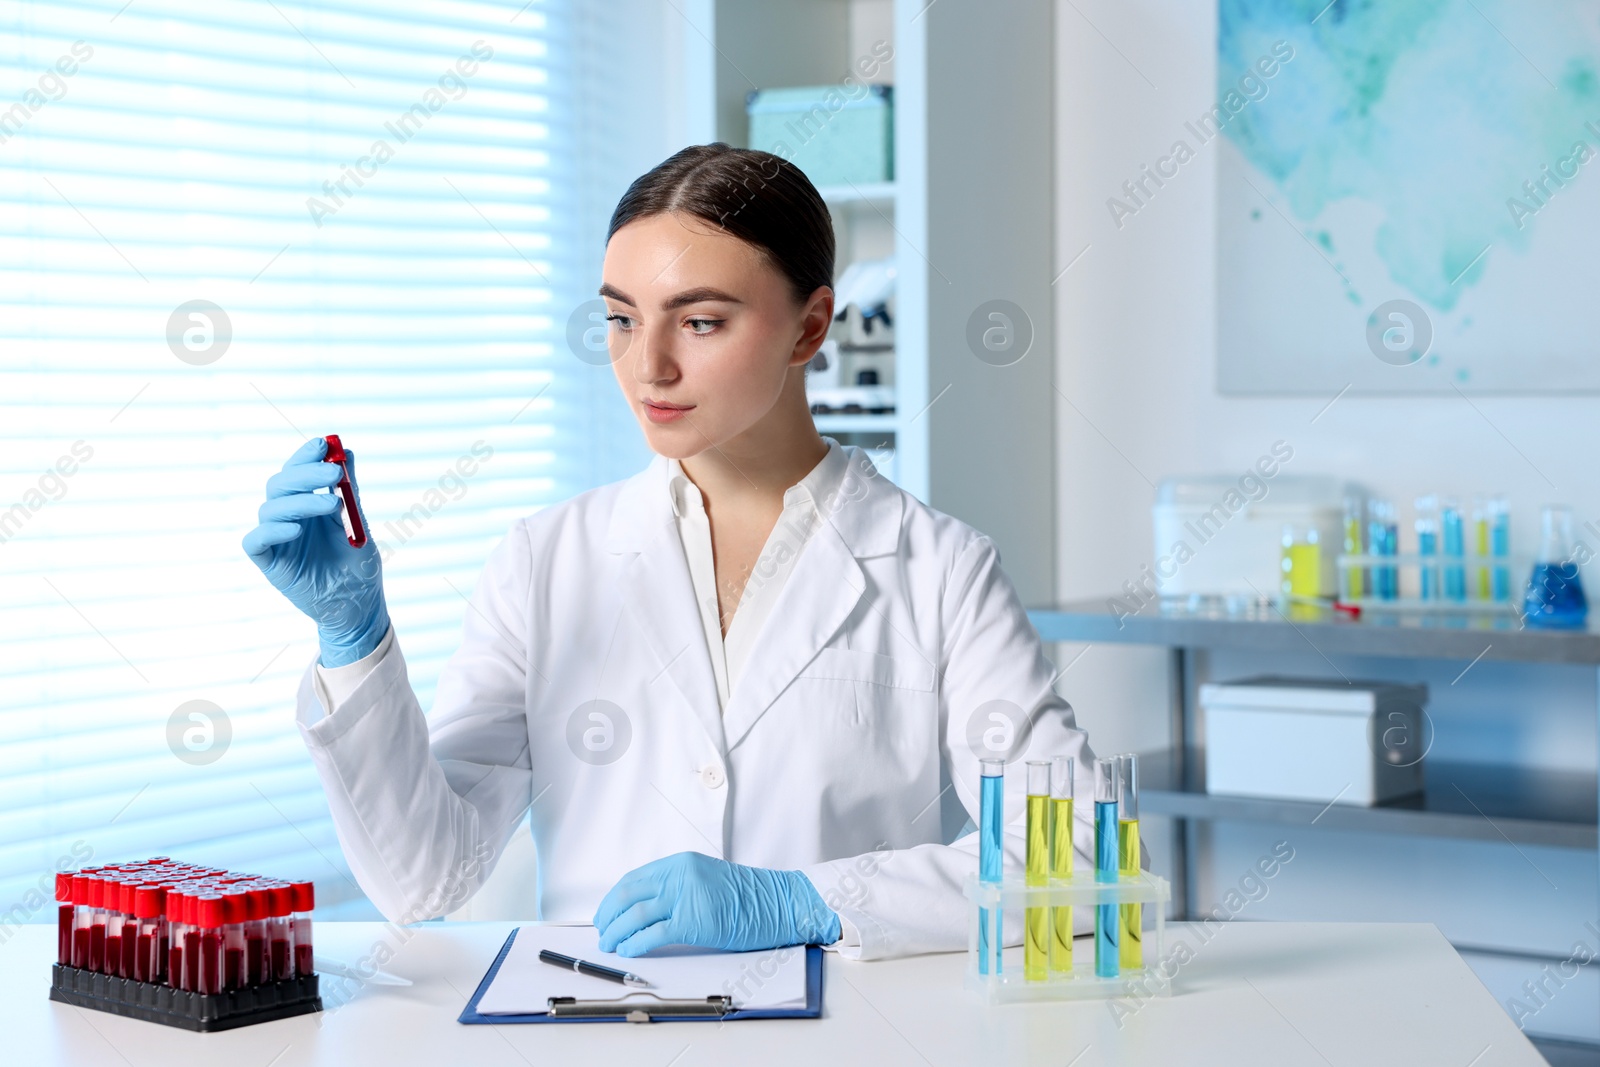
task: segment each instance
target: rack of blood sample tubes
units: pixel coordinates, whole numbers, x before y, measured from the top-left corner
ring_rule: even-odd
[[[220,1030],[322,1009],[313,959],[311,912],[315,893],[310,881],[288,881],[156,858],[57,874],[58,960],[53,969],[51,999],[196,1030]]]
[[[979,869],[968,875],[964,888],[970,907],[969,954],[965,985],[992,1003],[1016,1001],[1168,995],[1175,962],[1164,957],[1164,911],[1171,897],[1169,882],[1141,869],[1138,834],[1137,757],[1128,754],[1095,761],[1094,825],[1088,864],[1073,863],[1075,759],[1067,757],[1006,764],[1000,760],[984,760],[981,796],[983,836],[979,843]],[[1092,920],[1093,938],[1073,951],[1074,914]],[[1006,805],[1005,793],[1013,778],[1026,789],[1025,804]],[[1150,930],[1141,930],[1146,915],[1153,920]]]

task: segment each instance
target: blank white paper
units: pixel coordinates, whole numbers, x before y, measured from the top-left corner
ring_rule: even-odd
[[[736,1009],[800,1009],[806,1005],[806,946],[736,953],[673,945],[642,957],[627,958],[598,950],[598,932],[593,926],[523,925],[490,986],[479,1000],[478,1011],[484,1015],[546,1013],[550,997],[611,1000],[645,992],[664,999],[703,999],[710,996],[730,995]],[[642,990],[581,974],[540,961],[537,954],[542,948],[636,974],[652,983],[651,989]],[[634,996],[648,1005],[650,996]]]

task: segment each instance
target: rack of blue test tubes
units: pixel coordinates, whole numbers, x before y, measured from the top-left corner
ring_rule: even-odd
[[[1458,497],[1427,493],[1416,498],[1410,532],[1399,520],[1397,509],[1389,500],[1349,497],[1345,503],[1343,552],[1336,558],[1338,598],[1341,603],[1366,609],[1383,610],[1514,614],[1521,609],[1523,586],[1531,560],[1511,552],[1509,505],[1504,496],[1475,497],[1469,510]],[[1414,551],[1400,551],[1403,543],[1414,545]]]

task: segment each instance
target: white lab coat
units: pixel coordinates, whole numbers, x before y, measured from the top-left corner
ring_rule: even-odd
[[[488,559],[465,616],[462,644],[442,669],[432,716],[424,717],[408,680],[398,640],[346,698],[322,715],[309,664],[298,693],[300,729],[326,791],[338,836],[357,881],[388,919],[407,922],[452,911],[480,885],[530,804],[539,883],[528,887],[528,912],[544,919],[589,921],[603,895],[625,872],[656,858],[690,849],[747,865],[802,870],[845,924],[844,954],[869,959],[965,948],[969,921],[961,881],[976,869],[977,833],[950,842],[978,812],[979,754],[1009,736],[995,701],[1007,701],[1033,719],[1026,748],[1006,770],[1006,870],[1023,869],[1024,758],[1077,757],[1077,864],[1092,864],[1092,756],[1070,708],[1052,689],[1054,672],[988,537],[918,501],[877,473],[864,450],[847,445],[851,471],[796,563],[723,714],[717,692],[661,457],[635,477],[595,489],[517,521]]]

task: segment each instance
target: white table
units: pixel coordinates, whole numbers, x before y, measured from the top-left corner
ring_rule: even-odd
[[[25,926],[0,947],[0,1061],[7,1064],[260,1067],[406,1065],[688,1067],[707,1064],[826,1067],[854,1064],[1040,1064],[1052,1067],[1137,1064],[1314,1067],[1544,1065],[1542,1059],[1435,928],[1425,924],[1230,924],[1205,943],[1192,924],[1168,926],[1168,951],[1182,938],[1195,954],[1177,973],[1172,997],[1150,1001],[1119,1023],[1104,1001],[986,1007],[962,989],[962,954],[856,964],[827,954],[824,1017],[819,1020],[755,1020],[733,1023],[588,1024],[465,1026],[455,1020],[510,929],[509,923],[432,923],[404,929],[373,923],[318,924],[317,952],[352,963],[393,955],[379,967],[414,981],[413,987],[362,986],[323,1013],[212,1034],[198,1034],[51,1002],[47,998],[55,928]]]

